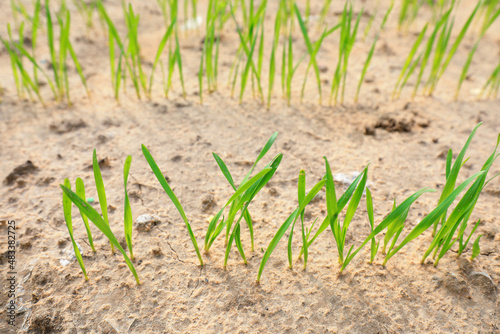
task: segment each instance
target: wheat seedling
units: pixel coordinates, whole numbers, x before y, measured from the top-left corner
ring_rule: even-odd
[[[257,278],[257,283],[259,283],[264,269],[266,264],[277,245],[285,233],[292,224],[294,225],[300,214],[304,209],[324,186],[326,182],[326,178],[324,178],[316,184],[303,199],[299,204],[299,206],[285,221],[278,230],[274,236],[266,250],[264,255],[261,261]]]
[[[108,210],[107,200],[103,181],[96,152],[96,149],[94,149],[93,154],[93,168],[94,176],[96,187],[98,194],[99,202],[102,214],[102,218],[109,228]],[[114,253],[114,246],[112,242],[110,244],[112,253]]]
[[[72,217],[71,213],[72,209],[72,203],[70,199],[67,194],[63,192],[63,208],[64,216],[70,237],[73,247],[76,258],[79,264],[84,275],[85,280],[88,281],[88,277],[84,265],[82,256],[74,238],[73,233]],[[66,178],[64,181],[64,186],[69,189],[71,187],[68,179]]]
[[[177,197],[172,190],[158,166],[146,146],[142,144],[142,151],[147,161],[162,187],[177,209],[183,219],[196,252],[201,266],[203,266],[203,260],[199,251],[199,247],[193,232],[190,224],[187,218],[183,208],[180,202]]]
[[[353,252],[351,248],[346,256],[341,268],[339,272],[342,272],[357,254],[368,242],[372,241],[374,237],[384,230],[386,228],[395,222],[401,219],[401,216],[405,214],[409,209],[414,202],[424,193],[434,191],[424,188],[411,195],[406,199],[402,203],[392,210],[390,214],[385,217],[380,224],[379,224],[374,228],[372,228],[372,232],[368,235],[360,246]],[[389,253],[387,253],[385,261],[389,260]],[[374,253],[373,248],[371,253]]]
[[[356,94],[354,100],[355,103],[357,103],[362,84],[367,71],[372,59],[376,44],[380,36],[380,34],[383,30],[386,22],[390,13],[391,13],[394,4],[391,4],[384,17],[380,26],[380,28],[376,35],[363,67],[362,71],[358,84]]]
[[[93,240],[87,217],[84,213],[84,212],[80,210],[80,212],[82,219],[83,219],[87,234],[89,242],[89,244],[91,248],[94,253],[96,252],[93,242]],[[86,199],[84,184],[82,179],[78,177],[76,180],[76,194],[85,201]]]
[[[485,84],[482,89],[480,94],[480,98],[488,90],[487,94],[489,98],[497,98],[498,94],[500,90],[500,61],[499,63],[495,68]]]
[[[126,159],[124,165],[124,190],[125,194],[124,199],[124,233],[127,244],[130,254],[131,259],[134,259],[132,243],[132,214],[130,202],[127,190],[127,185],[128,177],[132,160],[132,158],[129,154]]]
[[[324,157],[326,168],[326,200],[329,224],[336,242],[338,253],[338,261],[340,265],[343,265],[344,259],[344,248],[347,231],[357,209],[366,185],[368,167],[365,168],[362,173],[362,177],[350,200],[342,225],[339,218],[340,212],[337,205],[337,200],[333,178],[330,166],[326,157]],[[353,245],[348,253],[352,251]]]
[[[434,250],[433,256],[436,260],[434,265],[437,266],[439,261],[454,244],[457,240],[459,242],[458,257],[463,252],[469,241],[472,235],[479,225],[479,220],[474,226],[465,243],[463,241],[463,236],[468,224],[468,222],[480,195],[485,186],[490,180],[486,181],[487,174],[495,160],[498,156],[496,152],[500,143],[500,135],[499,135],[496,146],[493,152],[485,162],[481,170],[484,173],[478,177],[446,220],[443,217],[441,227],[437,233],[435,233],[434,238],[424,256],[422,261],[425,261],[426,257]],[[447,176],[448,178],[451,172],[449,167],[450,163],[447,163]],[[458,228],[458,232],[455,239],[454,236]],[[493,178],[499,175],[497,173]]]
[[[455,93],[455,100],[457,100],[461,89],[462,84],[467,77],[469,68],[471,64],[473,58],[475,54],[482,39],[488,30],[493,24],[500,15],[500,7],[495,12],[487,16],[482,27],[478,38],[476,42],[472,48],[469,53],[466,61],[463,67]]]
[[[426,83],[427,94],[431,96],[439,80],[447,68],[468,30],[480,6],[481,2],[478,2],[478,4],[470,15],[450,49],[444,63],[442,63],[450,36],[453,25],[453,20],[447,32],[445,26],[443,29],[435,52],[431,73]]]
[[[319,69],[317,62],[316,57],[321,47],[323,40],[341,26],[338,24],[330,29],[325,29],[319,39],[313,45],[309,37],[307,28],[307,24],[302,17],[298,8],[296,4],[294,4],[294,9],[305,41],[309,56],[309,61],[303,83],[301,93],[301,103],[303,98],[309,71],[312,65],[314,70],[316,78],[318,89],[319,101],[319,105],[323,104],[322,103],[322,91],[320,74]]]
[[[370,191],[368,187],[366,187],[366,198],[367,212],[371,229],[372,234],[374,230],[374,220],[373,203],[372,196]],[[380,241],[376,241],[375,237],[374,236],[371,240],[371,249],[370,247],[371,254],[370,259],[370,263],[373,263],[374,260],[378,251],[380,243]]]
[[[111,244],[115,246],[123,255],[127,265],[134,277],[138,286],[140,283],[137,273],[133,264],[127,255],[125,251],[121,246],[111,230],[108,223],[104,221],[102,217],[95,209],[73,192],[68,187],[61,185],[61,188],[66,196],[97,226],[109,240]]]
[[[339,56],[337,66],[333,76],[330,94],[330,106],[333,100],[336,105],[340,88],[342,88],[340,103],[343,105],[349,57],[355,42],[360,20],[363,12],[363,10],[360,11],[355,22],[354,27],[352,27],[352,19],[353,15],[352,4],[349,5],[349,10],[346,3],[343,10],[340,22],[341,26],[339,48]]]
[[[427,23],[419,34],[410,51],[407,57],[393,91],[392,95],[392,99],[398,98],[408,79],[414,71],[416,67],[420,62],[421,56],[418,56],[416,61],[414,59],[417,51],[425,36],[428,27]]]

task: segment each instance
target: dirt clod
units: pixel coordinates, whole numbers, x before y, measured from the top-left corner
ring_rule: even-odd
[[[27,175],[33,174],[39,171],[39,168],[33,164],[29,159],[28,161],[27,161],[23,164],[16,167],[14,169],[5,179],[3,184],[10,185],[14,184],[19,178],[20,178]]]
[[[46,334],[53,333],[59,333],[62,329],[61,325],[63,320],[62,316],[58,314],[52,315],[47,311],[43,311],[43,313],[33,316],[31,323],[30,329],[34,331],[34,333]]]
[[[145,214],[138,217],[134,225],[137,231],[142,232],[148,232],[155,226],[160,223],[160,218],[154,215]]]
[[[87,124],[81,119],[70,119],[66,120],[62,120],[58,122],[52,123],[49,127],[50,131],[55,133],[58,134],[62,134],[74,131],[83,128],[87,127]]]
[[[215,208],[217,205],[217,204],[213,195],[209,194],[202,199],[201,208],[204,213],[208,212]]]

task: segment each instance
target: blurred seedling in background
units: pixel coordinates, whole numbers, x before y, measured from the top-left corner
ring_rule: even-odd
[[[355,103],[359,102],[358,101],[359,95],[361,88],[361,86],[364,81],[365,76],[368,69],[370,65],[375,49],[375,47],[377,43],[381,33],[383,30],[389,16],[392,11],[394,4],[393,2],[385,14],[385,15],[380,26],[380,28],[376,35],[363,67],[360,78],[358,84],[356,94],[354,100]]]
[[[359,25],[363,10],[360,11],[354,23],[352,22],[353,14],[352,4],[348,5],[346,1],[340,20],[340,40],[338,48],[338,61],[332,80],[330,92],[330,106],[333,101],[336,106],[341,88],[340,99],[340,104],[344,103],[345,88],[348,69],[349,58],[355,42]]]
[[[141,99],[141,90],[149,100],[151,96],[154,74],[159,63],[163,67],[160,58],[173,33],[175,33],[176,21],[175,17],[166,30],[159,44],[153,64],[149,80],[143,69],[143,61],[141,57],[141,50],[139,42],[138,25],[139,27],[139,14],[136,15],[130,3],[127,7],[123,1],[122,3],[123,10],[126,21],[127,33],[126,39],[122,40],[115,25],[110,18],[102,3],[98,3],[98,9],[100,14],[104,19],[108,27],[108,43],[112,86],[115,99],[119,102],[119,91],[123,80],[123,88],[125,91],[127,74],[130,78],[138,99]],[[182,73],[182,66],[177,36],[175,37],[176,47],[175,53],[169,53],[169,68],[168,84],[163,77],[165,94],[167,97],[171,84],[171,78],[175,64],[177,63],[180,71],[182,87],[184,87]],[[118,46],[119,53],[118,60],[116,62],[115,45]]]

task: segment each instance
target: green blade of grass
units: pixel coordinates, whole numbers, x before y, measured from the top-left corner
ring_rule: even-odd
[[[453,191],[459,172],[463,164],[463,160],[466,152],[477,130],[482,123],[478,123],[472,131],[467,140],[465,144],[457,157],[446,179],[446,182],[440,197],[438,203],[439,204]],[[438,221],[435,221],[433,229],[433,236],[437,228]]]
[[[125,197],[124,204],[124,232],[131,259],[134,259],[132,243],[132,223],[133,219],[132,216],[132,212],[129,198],[127,188],[128,177],[131,165],[132,160],[132,156],[128,155],[126,159],[124,165],[124,190],[125,194],[124,199]]]
[[[367,212],[369,220],[371,231],[372,233],[374,229],[374,219],[373,202],[371,192],[367,186],[366,188],[366,198]],[[379,242],[374,238],[371,239],[371,250],[370,263],[373,263],[379,247]]]
[[[195,237],[190,224],[180,203],[177,197],[174,193],[170,187],[161,171],[146,146],[142,144],[142,152],[156,177],[160,183],[162,187],[177,209],[183,219],[196,252],[201,266],[203,266],[203,261],[199,249],[198,244]]]
[[[380,28],[376,35],[369,52],[366,60],[364,64],[358,84],[355,97],[353,102],[357,103],[362,84],[364,80],[367,71],[370,65],[374,52],[376,44],[377,43],[380,36],[381,31],[383,31],[385,25],[389,15],[390,15],[394,6],[394,3],[392,3],[389,8],[384,17],[380,26]]]
[[[90,245],[93,252],[95,253],[96,251],[94,247],[93,240],[91,232],[89,225],[87,216],[80,210],[80,213],[84,223],[86,229],[89,242]],[[76,194],[81,198],[86,201],[86,196],[85,191],[84,184],[82,179],[78,177],[76,180]]]
[[[154,62],[152,68],[149,82],[148,93],[149,97],[151,97],[151,94],[153,81],[155,70],[157,66],[165,46],[171,35],[173,30],[174,24],[177,24],[176,23],[175,19],[169,26],[166,31],[161,40],[157,50]]]
[[[397,81],[392,94],[392,98],[394,99],[399,91],[400,91],[404,88],[404,84],[400,85],[403,79],[407,73],[407,71],[414,62],[413,61],[414,58],[417,51],[425,36],[428,27],[427,23],[419,34],[415,42],[412,47],[411,51],[408,55],[399,77]]]
[[[472,255],[471,256],[470,260],[473,261],[480,253],[480,248],[479,243],[480,239],[482,236],[482,234],[478,236],[478,237],[475,241],[473,245]]]
[[[96,149],[94,149],[93,154],[93,169],[96,187],[98,194],[99,202],[101,209],[103,219],[109,227],[107,200],[104,185],[99,165],[97,158]],[[114,252],[114,246],[111,242],[111,248],[113,254]]]
[[[63,208],[64,216],[68,230],[72,243],[75,255],[79,264],[84,275],[85,280],[88,281],[88,277],[84,265],[82,256],[74,238],[73,233],[72,218],[71,214],[72,208],[72,204],[70,198],[63,192]],[[70,183],[67,177],[64,181],[64,186],[70,188]]]
[[[301,224],[302,240],[304,252],[304,270],[306,270],[308,257],[308,247],[307,243],[308,237],[304,224],[305,209],[299,213],[300,215]],[[306,175],[304,170],[299,171],[298,188],[298,203],[301,203],[305,199],[306,195],[305,186],[306,188]],[[291,264],[291,247],[289,247],[289,261]]]
[[[308,34],[306,25],[301,15],[296,3],[294,3],[294,7],[295,13],[299,23],[300,28],[302,32],[310,58],[310,62],[312,64],[315,74],[318,87],[319,100],[319,104],[322,105],[322,96],[321,81],[319,69],[316,58],[316,55],[318,50],[314,50],[314,49]]]

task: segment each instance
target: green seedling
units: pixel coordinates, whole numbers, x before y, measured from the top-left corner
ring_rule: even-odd
[[[426,84],[427,94],[431,96],[438,82],[446,70],[467,32],[481,4],[480,0],[477,5],[465,23],[455,41],[448,52],[446,59],[444,59],[446,49],[450,39],[451,32],[453,25],[453,21],[452,21],[448,30],[446,28],[446,24],[442,29],[440,38],[435,51],[432,69]]]
[[[460,257],[462,253],[466,250],[466,248],[470,241],[472,236],[475,232],[480,224],[481,220],[478,220],[474,225],[469,235],[465,241],[463,240],[464,236],[465,229],[467,226],[467,224],[461,224],[459,233],[457,234],[459,235],[458,239],[459,243],[458,248],[457,257]],[[461,227],[464,226],[463,228]]]
[[[231,16],[236,25],[240,41],[239,51],[235,62],[239,65],[241,51],[243,52],[246,58],[245,64],[241,74],[240,82],[241,86],[239,96],[239,102],[242,102],[243,96],[248,80],[249,75],[251,72],[253,78],[257,83],[259,94],[263,102],[263,95],[260,72],[258,64],[262,64],[263,50],[263,46],[262,42],[258,45],[261,50],[256,51],[259,57],[260,58],[256,66],[253,56],[256,50],[258,38],[261,37],[261,41],[263,41],[263,36],[264,32],[263,25],[267,0],[264,0],[259,6],[256,11],[254,11],[253,2],[250,3],[249,18],[247,22],[248,23],[243,32],[238,24],[235,15],[235,9],[231,2],[229,2]],[[231,93],[233,95],[236,83],[238,71],[234,71],[233,74]]]
[[[149,98],[151,98],[153,81],[155,71],[158,65],[158,63],[163,64],[160,62],[160,58],[167,43],[170,38],[177,20],[173,20],[172,22],[163,36],[158,47],[155,58],[152,68],[149,81],[148,92],[147,94]],[[166,86],[165,89],[165,94],[167,97],[170,86]],[[169,80],[171,76],[169,70]],[[170,65],[169,68],[170,70]]]
[[[181,84],[183,96],[185,99],[186,95],[182,64],[181,47],[180,49],[178,26],[178,0],[169,0],[170,13],[175,41],[175,46],[172,46],[172,43],[169,43],[168,60],[167,68],[168,72],[167,78],[165,80],[165,75],[163,76],[164,88],[165,97],[167,98],[170,90],[172,86],[172,80],[174,71],[176,66],[178,70],[179,76],[179,80]]]
[[[434,44],[437,35],[442,26],[443,32],[442,36],[445,36],[445,40],[449,38],[449,33],[446,32],[446,28],[448,23],[449,17],[451,13],[451,9],[446,12],[441,19],[439,19],[435,26],[435,27],[428,40],[424,49],[419,71],[412,95],[412,99],[415,97],[421,82],[421,81],[432,51],[433,51]]]
[[[203,48],[198,75],[200,94],[200,101],[202,104],[203,78],[203,74],[205,73],[208,91],[211,92],[216,91],[218,85],[217,80],[220,38],[224,25],[227,20],[226,9],[228,2],[225,0],[210,0],[208,5],[205,30],[206,34],[203,43]]]
[[[105,223],[109,226],[108,211],[107,200],[103,181],[96,152],[96,149],[94,149],[93,154],[93,168],[94,176],[96,187],[98,194],[99,202],[102,214],[102,218]],[[112,254],[115,252],[113,242],[110,242]]]
[[[380,26],[380,28],[376,35],[363,67],[360,78],[358,84],[356,94],[354,100],[355,103],[357,103],[362,84],[364,80],[367,71],[370,65],[374,52],[376,44],[380,36],[380,34],[383,30],[389,15],[393,9],[394,3],[389,7],[384,17]]]
[[[132,214],[130,202],[127,190],[127,185],[128,177],[132,160],[132,158],[129,154],[125,161],[124,168],[124,190],[125,194],[124,198],[124,233],[128,248],[130,253],[130,257],[132,260],[134,259],[132,243]]]
[[[500,90],[500,61],[499,63],[495,68],[485,84],[482,89],[480,94],[480,98],[483,94],[487,94],[489,98],[496,99]],[[485,92],[488,91],[488,93]]]
[[[472,131],[467,140],[465,144],[457,157],[452,168],[451,166],[451,162],[453,154],[452,150],[450,149],[447,156],[446,169],[446,182],[438,202],[438,205],[442,203],[451,193],[454,189],[459,172],[465,162],[463,161],[467,150],[478,128],[482,123],[479,123]],[[432,236],[435,236],[439,221],[435,221],[434,223]],[[446,214],[445,212],[441,218],[442,224],[446,219]]]
[[[356,178],[349,186],[346,190],[340,197],[337,202],[337,211],[340,212],[343,210],[352,197],[354,192],[358,186],[359,183],[364,175],[364,173],[360,173]],[[311,239],[309,236],[312,230],[312,226],[309,232],[307,238],[308,242],[306,247],[311,247],[312,243],[318,238],[320,234],[324,232],[330,225],[330,220],[327,214],[322,223],[315,233]],[[304,252],[304,247],[302,247],[299,257],[300,258]],[[332,202],[330,206],[335,206]],[[326,175],[325,177],[325,183],[326,181]]]
[[[489,29],[500,15],[500,8],[486,18],[482,27],[478,38],[476,42],[469,52],[467,59],[462,69],[462,70],[457,87],[455,91],[455,100],[457,100],[463,83],[468,75],[469,68],[472,62],[472,60],[476,52],[481,41]]]
[[[423,188],[410,196],[406,199],[399,205],[391,211],[391,213],[384,218],[380,224],[376,226],[359,247],[353,252],[351,248],[346,256],[341,268],[340,272],[342,272],[352,260],[366,244],[372,240],[377,235],[385,229],[396,221],[400,220],[400,217],[406,213],[414,202],[424,193],[434,191],[424,188]],[[389,258],[390,253],[388,253],[385,260],[384,265]]]
[[[425,36],[428,27],[427,23],[419,34],[408,55],[399,77],[394,88],[392,95],[392,99],[398,98],[408,79],[414,71],[416,67],[416,65],[420,62],[421,56],[418,56],[418,58],[415,62],[414,60],[416,53]]]
[[[264,169],[251,178],[250,176],[257,164],[266,154],[273,144],[278,134],[276,131],[270,138],[261,150],[259,155],[251,168],[243,180],[238,187],[234,183],[233,178],[226,165],[223,161],[217,154],[213,153],[215,159],[223,174],[235,192],[224,206],[213,218],[209,224],[205,237],[205,251],[209,252],[211,246],[221,232],[226,226],[226,238],[225,240],[226,250],[224,262],[224,268],[226,268],[230,249],[234,240],[241,257],[246,265],[247,262],[241,241],[241,232],[240,223],[242,218],[244,218],[249,228],[251,243],[251,251],[254,252],[254,236],[252,219],[248,210],[248,207],[253,199],[262,188],[273,176],[281,161],[282,155],[280,154],[273,159]],[[223,211],[228,206],[230,207],[227,219],[221,218]],[[239,219],[233,224],[239,211],[240,213]]]
[[[281,30],[286,28],[286,24],[287,20],[286,13],[287,0],[280,0],[278,10],[275,18],[274,25],[274,29],[272,46],[270,58],[269,70],[267,104],[268,110],[270,106],[271,96],[273,91],[276,71],[276,59],[278,50],[279,40],[281,34]],[[284,92],[284,70],[282,67],[282,89]],[[286,65],[283,58],[282,66]],[[285,45],[283,48],[285,49]]]
[[[45,0],[45,12],[47,23],[47,31],[50,55],[51,62],[57,94],[56,95],[56,100],[61,101],[66,99],[67,103],[71,105],[67,61],[68,55],[70,56],[77,71],[83,85],[86,90],[88,96],[90,97],[90,92],[87,87],[86,80],[76,54],[71,43],[69,38],[70,34],[70,27],[71,19],[69,10],[68,10],[63,7],[56,16],[57,22],[60,28],[59,39],[59,52],[56,52],[56,45],[54,31],[54,24],[49,6],[49,0]]]
[[[245,264],[248,264],[242,247],[240,236],[240,223],[251,202],[259,192],[269,181],[275,173],[281,162],[283,155],[280,153],[267,165],[261,173],[265,173],[245,191],[241,197],[241,200],[237,201],[234,207],[233,215],[236,215],[237,210],[241,212],[239,217],[234,226],[233,230],[230,235],[226,248],[224,260],[224,269],[226,269],[228,259],[233,241],[234,240],[237,248]],[[228,219],[228,223],[235,219],[230,212]],[[237,199],[236,192],[228,202]],[[244,189],[247,184],[250,183],[250,180],[237,190]],[[256,178],[260,173],[253,177]]]
[[[409,211],[409,206],[401,215],[391,222],[388,225],[386,234],[384,238],[384,243],[382,252],[386,255],[385,259],[388,260],[388,256],[391,252],[395,245],[405,226],[405,222],[407,218]],[[396,200],[394,200],[393,209],[394,211],[396,208]]]
[[[332,0],[325,0],[325,1],[320,13],[319,26],[323,26],[324,25],[329,12],[331,6]]]
[[[470,260],[473,261],[480,253],[480,249],[479,242],[482,235],[479,235],[475,241],[473,245],[472,255],[471,256]]]
[[[421,6],[421,0],[402,0],[401,5],[400,12],[398,20],[398,28],[403,31],[407,31],[411,25],[414,21],[418,14],[418,12]]]
[[[173,17],[171,23],[166,30],[158,46],[150,75],[148,80],[147,76],[144,71],[140,52],[140,47],[138,34],[139,18],[139,14],[136,15],[131,5],[127,6],[122,2],[124,14],[126,19],[127,33],[126,44],[122,40],[118,33],[118,31],[101,3],[97,4],[100,15],[104,20],[108,27],[108,39],[112,86],[115,99],[119,102],[119,90],[123,80],[125,89],[125,81],[128,73],[130,77],[136,93],[137,98],[141,100],[141,90],[149,100],[151,96],[154,74],[159,63],[163,67],[160,58],[167,43],[173,34],[176,36],[175,41],[176,47],[174,52],[169,51],[169,67],[168,84],[165,85],[165,95],[167,95],[171,85],[171,80],[173,69],[177,63],[181,74],[181,82],[184,92],[184,83],[182,73],[182,63],[180,57],[180,49],[177,37],[176,29],[177,25],[176,16]],[[117,62],[115,58],[115,44],[120,52]]]
[[[63,193],[63,207],[64,215],[69,234],[71,239],[75,255],[78,262],[84,275],[85,280],[88,281],[88,277],[84,265],[82,256],[74,238],[73,233],[72,217],[71,213],[72,209],[72,203],[70,199],[66,193]],[[69,189],[70,187],[70,183],[67,177],[64,181],[64,186]]]
[[[322,91],[320,73],[316,58],[317,55],[321,47],[323,40],[341,26],[339,24],[330,29],[329,30],[325,29],[319,39],[313,44],[310,39],[308,34],[307,25],[304,21],[296,4],[294,4],[295,11],[299,24],[302,33],[305,41],[309,56],[309,61],[302,87],[301,94],[301,102],[304,95],[305,87],[307,80],[309,71],[312,65],[314,70],[318,88],[319,104],[320,106],[322,103]]]
[[[377,0],[376,3],[375,8],[373,12],[370,16],[365,28],[363,36],[363,41],[365,41],[370,31],[374,21],[376,17],[379,10],[380,2],[380,0]],[[391,10],[394,5],[394,1],[392,1],[390,6]]]
[[[96,8],[96,4],[98,0],[87,2],[83,0],[73,0],[73,2],[84,21],[86,25],[87,29],[93,28],[94,24],[93,23],[93,13]]]
[[[372,196],[370,191],[368,187],[366,187],[366,198],[367,210],[371,231],[372,233],[374,230],[374,222],[373,203]],[[377,242],[375,238],[371,238],[371,250],[370,263],[373,263],[379,248],[380,243],[378,240]]]
[[[363,10],[360,11],[353,27],[352,26],[352,20],[353,16],[352,3],[348,7],[346,2],[341,18],[340,25],[341,25],[340,29],[339,56],[337,66],[332,81],[330,92],[330,106],[334,100],[337,105],[338,96],[341,88],[340,104],[343,104],[344,98],[346,80],[348,68],[349,57],[355,42],[359,25]]]
[[[61,190],[62,188],[64,194],[84,213],[99,229],[122,254],[125,260],[128,267],[134,276],[134,277],[138,286],[140,283],[137,273],[133,264],[127,255],[125,251],[121,246],[111,230],[108,224],[103,219],[99,213],[95,209],[73,192],[68,187],[61,185]]]
[[[448,196],[416,226],[400,244],[387,254],[383,264],[385,266],[388,260],[391,258],[401,249],[407,244],[415,239],[419,236],[436,222],[440,219],[452,203],[465,188],[475,179],[480,176],[484,172],[480,172],[470,177],[461,184]]]
[[[228,225],[228,221],[233,222],[238,211],[242,211],[242,215],[247,221],[251,221],[251,217],[245,217],[245,212],[248,212],[247,208],[249,203],[247,199],[252,198],[257,194],[253,194],[256,190],[260,190],[262,187],[256,189],[267,174],[273,170],[269,165],[262,170],[247,181],[241,184],[223,207],[211,221],[208,227],[205,237],[205,251],[208,252],[213,243],[226,225]],[[225,208],[229,206],[231,205],[228,218],[225,221],[222,217],[220,224],[218,222]],[[224,164],[220,167],[228,181],[232,178]],[[230,237],[229,233],[231,228],[227,228],[226,247],[230,244],[229,241]],[[276,161],[281,158],[279,154],[273,161]]]
[[[295,224],[296,220],[299,218],[300,214],[305,208],[313,199],[321,189],[325,186],[326,179],[324,178],[316,184],[299,204],[299,206],[285,221],[281,226],[274,236],[266,250],[264,255],[261,261],[257,278],[257,282],[259,282],[266,264],[277,245],[290,226]]]
[[[307,241],[309,236],[309,234],[304,225],[305,208],[300,213],[299,211],[301,223],[301,233],[303,245],[304,253],[304,265],[303,269],[306,270],[307,266],[308,254],[308,245]],[[298,203],[303,202],[306,196],[306,175],[304,170],[299,171],[298,188]],[[291,248],[292,250],[291,244],[293,232],[293,226],[290,234],[288,246],[288,253],[290,268],[292,267],[292,253]]]
[[[344,259],[344,251],[345,239],[347,232],[349,226],[359,205],[366,184],[367,178],[368,167],[365,168],[362,173],[362,177],[350,200],[342,225],[339,218],[340,212],[337,205],[337,199],[334,182],[330,166],[326,157],[324,157],[326,168],[326,201],[329,224],[336,242],[338,253],[338,261],[340,265],[343,265]],[[352,250],[352,246],[349,252]]]
[[[86,229],[89,242],[89,244],[91,248],[94,253],[96,252],[93,242],[93,240],[91,232],[89,225],[87,216],[80,210],[80,213],[84,223]],[[78,177],[76,180],[76,194],[85,201],[86,199],[84,184],[82,179]]]
[[[142,144],[142,151],[147,161],[162,187],[177,209],[183,219],[189,234],[191,240],[196,252],[201,266],[203,266],[203,260],[200,253],[198,245],[190,224],[187,218],[183,208],[180,202],[177,197],[172,190],[158,166],[146,146]]]
[[[493,152],[484,164],[481,170],[484,174],[480,175],[459,202],[446,221],[442,220],[441,228],[439,230],[425,254],[422,261],[425,261],[426,257],[434,250],[433,256],[436,260],[434,265],[437,266],[439,261],[454,244],[458,239],[459,243],[458,257],[461,254],[467,245],[472,235],[477,228],[479,221],[474,227],[465,243],[463,241],[463,236],[468,224],[468,222],[482,191],[489,181],[486,181],[487,174],[498,156],[496,152],[500,143],[500,134],[496,146]],[[447,176],[451,172],[448,166],[447,171]],[[455,238],[455,232],[458,230],[457,236]],[[496,174],[492,179],[498,176]]]
[[[137,97],[141,99],[140,86],[146,91],[150,91],[147,88],[147,79],[142,67],[142,63],[140,53],[140,48],[138,36],[139,14],[136,15],[130,3],[127,8],[124,0],[122,2],[122,3],[127,29],[127,37],[128,45],[126,51],[126,58],[130,60],[131,66],[130,76],[136,91]]]
[[[267,153],[277,138],[278,132],[275,132],[269,139],[261,150],[257,158],[249,171],[241,182],[240,187],[245,184],[249,180],[250,176],[254,170],[258,163]],[[236,192],[237,188],[233,180],[232,176],[224,162],[217,154],[213,153],[213,155],[217,163],[223,174],[231,186]],[[254,250],[254,237],[252,220],[249,211],[243,212],[243,216],[249,228],[250,235],[251,239],[251,247],[252,253]],[[226,232],[226,236],[225,243],[227,246],[229,235],[230,229],[234,220],[228,219],[226,222],[227,227]],[[234,217],[231,212],[237,212],[235,205],[240,202],[233,202],[231,205],[230,214],[229,217]],[[205,243],[205,251],[209,251],[208,241],[206,238]],[[237,200],[241,200],[240,196]],[[207,237],[209,234],[207,232]]]
[[[8,23],[7,27],[9,38],[9,42],[0,37],[0,40],[5,47],[9,55],[11,63],[11,67],[15,82],[17,94],[20,99],[23,99],[25,90],[29,95],[32,100],[33,98],[31,92],[34,92],[41,103],[45,106],[42,96],[41,96],[38,82],[31,78],[24,66],[23,61],[23,55],[29,59],[33,59],[30,54],[26,51],[22,45],[22,42],[14,42],[10,26]],[[21,24],[19,29],[20,41],[24,40],[23,39],[24,24]]]

